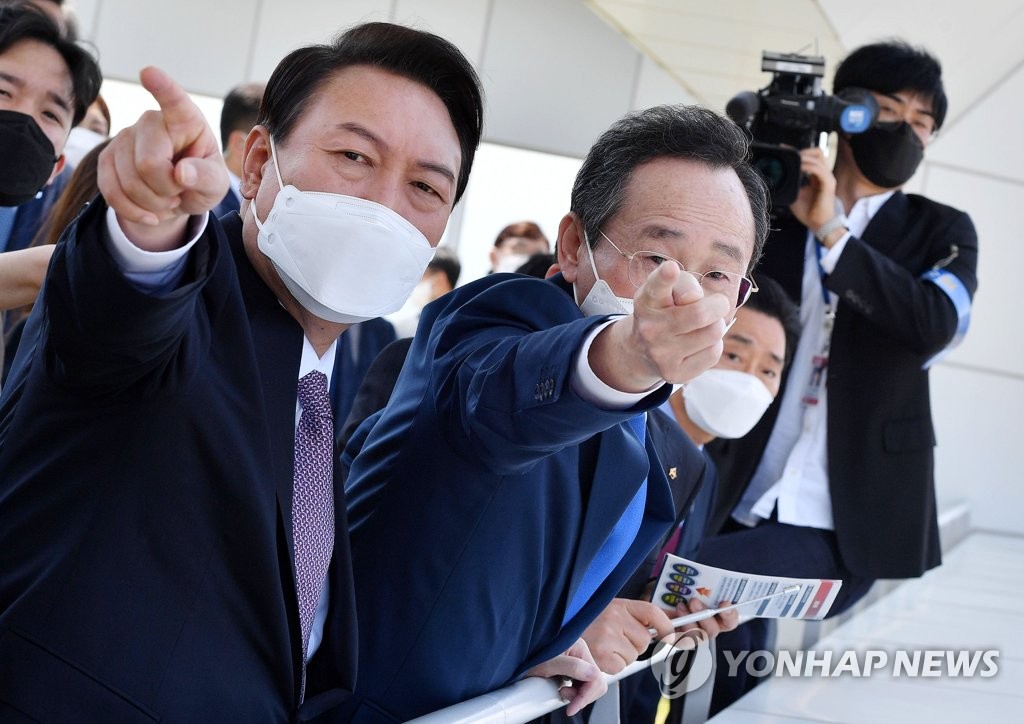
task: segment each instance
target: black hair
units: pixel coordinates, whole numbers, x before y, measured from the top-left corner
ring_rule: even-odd
[[[97,61],[86,50],[64,36],[59,28],[48,15],[32,6],[24,4],[0,5],[0,55],[21,41],[32,40],[52,47],[63,59],[68,68],[72,87],[72,107],[73,113],[72,126],[77,125],[85,115],[86,111],[96,98],[103,80]]]
[[[778,320],[782,326],[785,335],[786,349],[784,364],[787,366],[792,359],[801,333],[801,324],[798,306],[789,296],[779,282],[773,278],[763,274],[756,274],[755,279],[759,291],[750,295],[743,308],[755,310],[767,316]]]
[[[914,91],[931,99],[936,130],[942,125],[947,112],[948,103],[941,76],[941,65],[937,59],[922,48],[915,48],[899,38],[859,47],[850,53],[837,67],[833,82],[833,92],[837,93],[847,87],[859,87],[885,94],[890,94],[905,90]]]
[[[571,196],[571,209],[582,221],[591,245],[596,244],[603,225],[620,210],[625,200],[626,187],[637,166],[662,157],[692,159],[714,169],[731,168],[736,172],[746,192],[751,209],[755,228],[754,248],[748,269],[752,269],[760,257],[768,232],[768,212],[767,189],[761,175],[749,164],[749,142],[743,130],[730,120],[707,109],[691,105],[662,105],[629,114],[615,123],[599,137],[588,153],[576,177]]]
[[[293,51],[280,62],[268,81],[258,120],[279,141],[286,138],[304,111],[309,100],[331,75],[350,66],[365,65],[381,69],[423,84],[437,94],[446,107],[460,143],[461,161],[454,202],[458,202],[464,191],[482,131],[483,117],[483,92],[477,75],[471,64],[453,44],[437,35],[390,23],[372,22],[353,27],[339,36],[330,45],[312,45]]]
[[[265,85],[261,83],[246,83],[232,88],[224,99],[220,117],[220,132],[222,143],[222,150],[226,150],[230,134],[237,129],[248,133],[256,124]]]
[[[461,272],[461,265],[457,255],[455,252],[445,247],[438,247],[435,252],[434,256],[427,266],[427,270],[439,271],[445,274],[452,289],[455,288]]]

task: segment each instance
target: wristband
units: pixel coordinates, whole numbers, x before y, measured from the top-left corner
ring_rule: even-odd
[[[845,215],[841,214],[835,216],[813,232],[815,237],[819,242],[823,243],[829,234],[842,227],[846,227],[848,221]]]

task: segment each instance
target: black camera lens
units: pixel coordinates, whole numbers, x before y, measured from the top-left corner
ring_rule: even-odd
[[[763,156],[754,160],[754,165],[757,170],[762,176],[770,190],[774,191],[785,184],[786,172],[785,166],[779,158]]]

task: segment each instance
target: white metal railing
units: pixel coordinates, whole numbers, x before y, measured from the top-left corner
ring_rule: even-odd
[[[523,724],[567,705],[558,694],[558,687],[553,679],[530,677],[503,688],[451,706],[416,719],[411,724]],[[665,660],[674,649],[663,645],[650,659],[635,662],[616,675],[604,674],[610,690],[596,703],[589,724],[619,724],[618,681],[640,673]],[[969,506],[958,501],[944,506],[938,516],[944,552],[960,542],[970,530]],[[706,684],[687,694],[687,703],[683,716],[684,724],[694,724],[705,721],[708,716],[714,671]],[[900,581],[880,581],[865,598],[850,610],[825,623],[830,629],[854,616],[899,585]],[[804,648],[811,648],[823,634],[822,621],[782,621],[787,625],[799,627],[802,634],[794,639]],[[748,620],[750,615],[741,615],[741,622]]]
[[[529,677],[503,688],[454,705],[413,720],[409,724],[521,724],[532,720],[563,707],[567,704],[558,694],[558,686],[553,679]],[[618,682],[625,678],[646,671],[652,666],[663,661],[672,653],[679,651],[671,646],[661,646],[648,660],[636,661],[615,675],[604,674],[609,689],[608,693],[597,702],[589,724],[617,724],[619,720],[618,693]],[[710,696],[711,685],[700,688],[707,689]],[[701,722],[706,717],[706,707]]]

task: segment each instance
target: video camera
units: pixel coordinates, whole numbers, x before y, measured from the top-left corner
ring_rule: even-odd
[[[878,114],[877,102],[869,91],[861,88],[846,88],[835,96],[827,96],[821,88],[825,65],[824,57],[763,51],[761,70],[774,73],[770,85],[757,92],[745,91],[736,95],[726,106],[726,114],[752,136],[752,162],[767,182],[774,208],[786,207],[796,199],[801,185],[800,160],[798,150],[814,146],[820,134],[838,131],[854,134],[866,131],[874,124]]]

